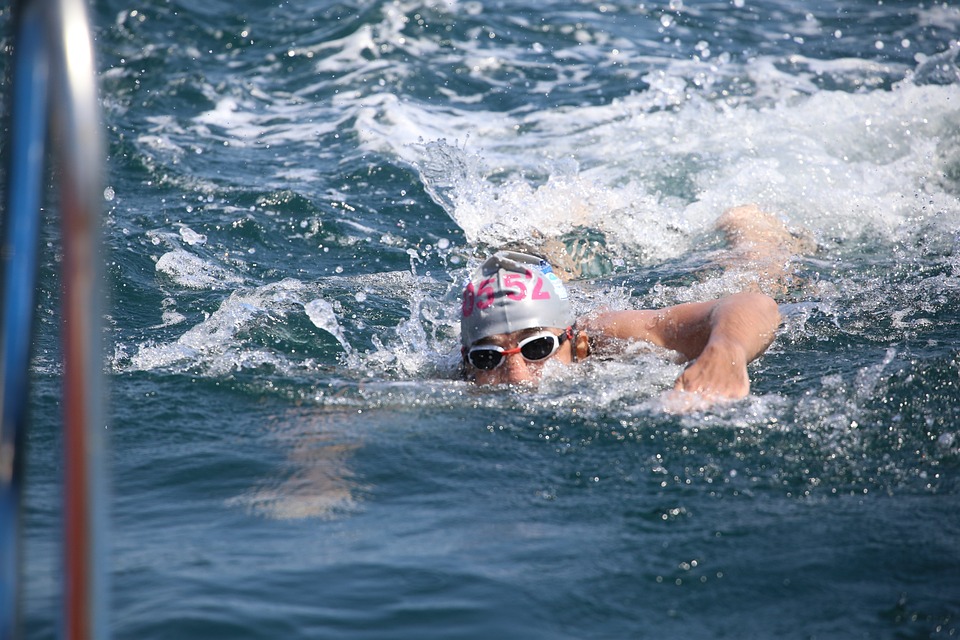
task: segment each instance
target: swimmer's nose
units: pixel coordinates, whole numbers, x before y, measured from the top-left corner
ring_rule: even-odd
[[[504,371],[505,382],[512,384],[534,380],[534,377],[526,360],[519,353],[516,353],[505,356],[506,359],[503,365]]]

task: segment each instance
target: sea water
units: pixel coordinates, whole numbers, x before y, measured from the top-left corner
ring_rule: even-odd
[[[948,2],[734,0],[710,2],[521,2],[485,0],[226,2],[96,0],[91,6],[108,154],[104,187],[110,452],[110,624],[117,638],[928,638],[960,634],[960,84],[957,6]],[[603,242],[612,270],[569,284],[579,313],[603,306],[643,309],[735,292],[737,281],[706,267],[723,245],[711,224],[726,207],[755,202],[817,245],[792,263],[797,279],[778,296],[784,321],[768,354],[750,366],[752,393],[746,400],[678,414],[663,399],[683,364],[639,349],[619,359],[548,370],[538,391],[475,388],[458,379],[458,289],[489,249],[535,237],[586,234]],[[60,596],[61,422],[57,230],[51,215],[40,273],[25,511],[24,624],[29,639],[56,636]],[[0,9],[7,74],[12,44],[10,8]]]

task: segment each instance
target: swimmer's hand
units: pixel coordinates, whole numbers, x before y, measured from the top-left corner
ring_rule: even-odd
[[[748,359],[743,347],[737,343],[723,340],[711,340],[699,355],[683,372],[674,384],[674,390],[695,393],[707,401],[741,399],[750,393],[750,383],[746,367]]]
[[[661,399],[663,408],[669,413],[678,414],[686,414],[698,411],[706,411],[719,404],[743,398],[749,394],[750,384],[746,368],[746,360],[741,349],[731,346],[722,346],[718,344],[709,344],[695,361],[689,364],[675,383],[673,389],[664,393]]]

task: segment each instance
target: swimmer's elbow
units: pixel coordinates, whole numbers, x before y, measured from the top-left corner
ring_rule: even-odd
[[[754,310],[756,320],[755,324],[760,330],[761,339],[765,342],[764,348],[768,347],[773,341],[781,322],[781,317],[778,303],[771,297],[761,293],[751,293],[752,298],[749,301],[750,308]]]
[[[775,300],[769,296],[758,292],[749,292],[734,295],[729,300],[729,305],[722,305],[730,311],[730,315],[723,314],[724,320],[720,321],[728,327],[732,333],[741,337],[745,344],[753,345],[763,350],[773,341],[781,320],[779,307]]]
[[[779,305],[771,296],[758,292],[746,292],[737,294],[736,295],[738,306],[752,310],[754,314],[779,325],[780,320]]]
[[[772,331],[776,331],[780,324],[782,319],[781,317],[778,303],[770,296],[763,294],[758,295],[762,298],[758,301],[758,305],[764,315],[767,319]]]

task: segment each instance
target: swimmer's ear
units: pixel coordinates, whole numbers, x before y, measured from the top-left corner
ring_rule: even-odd
[[[458,367],[460,379],[466,381],[472,381],[475,377],[471,367],[467,361],[465,351],[464,351]]]
[[[587,333],[583,331],[578,331],[576,335],[575,343],[573,346],[574,350],[575,360],[582,360],[588,356],[590,352],[589,343],[589,337]]]

